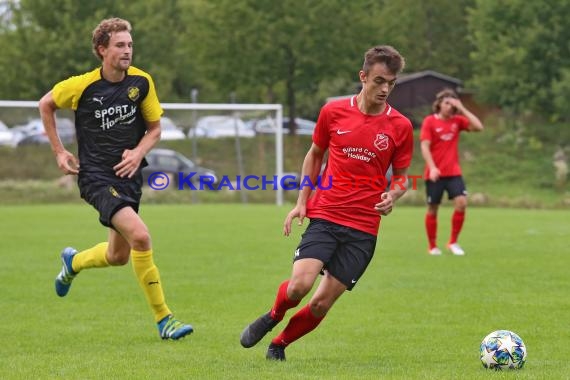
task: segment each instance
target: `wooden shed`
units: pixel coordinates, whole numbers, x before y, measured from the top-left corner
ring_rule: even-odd
[[[437,93],[443,89],[450,88],[454,90],[459,94],[461,91],[462,81],[458,79],[433,71],[428,70],[409,74],[403,74],[398,78],[396,86],[388,98],[388,102],[394,107],[399,110],[411,109],[421,107],[427,105],[431,105],[434,100]]]

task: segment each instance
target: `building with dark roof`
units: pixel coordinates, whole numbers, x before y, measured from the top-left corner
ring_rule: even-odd
[[[450,88],[457,92],[465,106],[480,117],[484,116],[485,110],[474,102],[471,93],[464,90],[462,81],[456,78],[449,76],[430,70],[400,75],[395,86],[388,99],[388,103],[410,119],[416,128],[420,126],[424,117],[431,112],[431,106],[437,93],[446,88]],[[328,97],[327,101],[346,97],[347,96]],[[359,84],[356,92],[360,91],[361,86]]]

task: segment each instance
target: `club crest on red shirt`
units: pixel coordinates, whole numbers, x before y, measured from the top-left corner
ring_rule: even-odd
[[[382,151],[388,149],[389,145],[389,138],[387,135],[380,133],[381,134],[377,134],[376,139],[374,142],[374,146],[379,150]]]

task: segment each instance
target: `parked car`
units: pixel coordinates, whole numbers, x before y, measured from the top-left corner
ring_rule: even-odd
[[[269,118],[257,120],[254,125],[255,132],[259,134],[275,134],[277,131],[277,124],[275,119]],[[297,129],[296,131],[297,135],[307,135],[312,136],[314,130],[316,125],[314,121],[309,120],[300,118],[295,118]],[[290,134],[290,121],[289,117],[283,117],[283,134]]]
[[[184,140],[186,137],[183,130],[175,125],[175,124],[170,118],[162,116],[161,119],[161,140]]]
[[[255,131],[247,126],[240,118],[222,115],[224,116],[206,116],[199,119],[195,127],[190,129],[188,133],[188,137],[203,137],[212,138],[231,137],[236,136],[236,127],[237,129],[237,136],[249,138],[255,136]]]
[[[177,187],[178,183],[178,173],[182,172],[186,176],[195,173],[191,178],[192,183],[199,186],[200,176],[209,176],[213,177],[213,181],[209,180],[206,181],[217,186],[219,179],[214,170],[198,166],[188,158],[179,152],[169,149],[157,149],[150,150],[146,157],[148,165],[142,169],[143,181],[143,185],[148,185],[148,180],[150,175],[157,172],[161,172],[171,176]]]
[[[0,122],[0,146],[15,146],[14,139],[14,135],[12,131],[1,121]]]
[[[23,145],[40,144],[48,144],[49,140],[46,133],[41,119],[32,119],[25,125],[14,127],[13,129],[15,145],[19,146]],[[71,119],[63,118],[58,118],[56,121],[56,127],[62,143],[66,145],[75,142],[75,127],[74,123]]]

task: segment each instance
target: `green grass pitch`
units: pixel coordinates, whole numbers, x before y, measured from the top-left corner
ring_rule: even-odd
[[[295,227],[293,236],[286,238],[281,235],[282,222],[289,208],[266,205],[143,205],[141,212],[150,229],[168,303],[178,318],[194,325],[195,334],[179,341],[161,341],[130,266],[92,270],[79,274],[67,298],[57,298],[52,283],[60,267],[58,252],[68,244],[82,250],[106,239],[106,230],[98,224],[96,212],[86,205],[0,206],[0,229],[3,243],[0,251],[1,315],[0,378],[9,379],[338,379],[569,379],[570,370],[570,251],[568,247],[570,228],[569,212],[508,209],[469,209],[461,242],[467,253],[466,257],[428,257],[423,226],[424,208],[401,207],[383,221],[375,257],[354,291],[343,295],[317,330],[288,347],[286,363],[266,362],[265,349],[281,324],[254,348],[242,349],[238,336],[245,325],[271,307],[278,284],[290,275],[292,256],[304,227]],[[510,329],[521,335],[529,351],[526,366],[515,374],[490,372],[482,367],[477,354],[482,337],[496,329]],[[440,244],[444,244],[449,232],[450,207],[442,207],[439,220]]]

